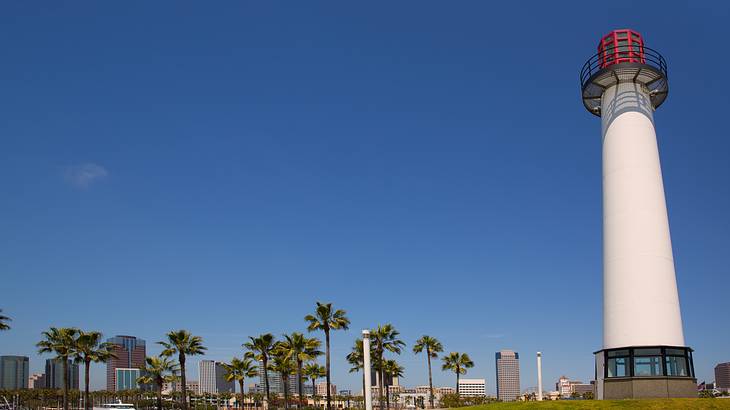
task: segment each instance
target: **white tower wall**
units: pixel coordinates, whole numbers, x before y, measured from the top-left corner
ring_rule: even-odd
[[[685,346],[660,162],[650,100],[645,88],[640,84],[625,82],[605,89],[602,97],[603,177],[604,313],[604,349],[634,346],[657,345]]]

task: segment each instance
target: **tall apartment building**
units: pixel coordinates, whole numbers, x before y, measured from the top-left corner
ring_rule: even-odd
[[[468,397],[486,397],[486,383],[485,379],[462,379],[460,378],[458,386],[460,395]]]
[[[46,381],[45,374],[39,373],[38,373],[31,375],[29,378],[28,384],[28,388],[33,389],[42,389],[46,388]]]
[[[9,390],[24,389],[28,388],[29,370],[29,358],[25,356],[11,356],[0,356],[0,390]]]
[[[502,350],[496,353],[496,382],[498,400],[507,401],[515,401],[521,392],[520,387],[519,362],[519,353],[509,350]]]
[[[730,361],[725,363],[721,363],[715,366],[714,370],[715,376],[715,387],[718,389],[730,390]]]
[[[125,369],[140,369],[144,367],[146,352],[146,344],[144,340],[131,336],[118,335],[107,340],[112,346],[112,351],[117,358],[111,358],[107,363],[106,391],[116,391],[117,383],[116,376],[117,374],[116,369],[120,368]]]
[[[47,359],[45,365],[45,370],[46,388],[57,389],[62,389],[64,386],[64,382],[63,361],[59,359]],[[67,375],[69,388],[79,390],[79,365],[68,359],[68,370]]]
[[[269,370],[268,373],[269,390],[271,394],[282,395],[284,391],[284,384],[280,374]],[[257,393],[265,393],[265,379],[262,361],[258,363],[259,382],[257,385]],[[290,394],[298,394],[298,389],[296,375],[294,374],[289,376],[288,385]]]
[[[235,392],[235,384],[233,381],[229,382],[225,380],[226,371],[222,363],[211,360],[201,360],[199,363],[199,393],[212,393]]]

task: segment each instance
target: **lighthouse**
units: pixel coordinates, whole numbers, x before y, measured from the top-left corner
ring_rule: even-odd
[[[601,118],[603,193],[603,347],[595,353],[596,373],[596,399],[611,399],[662,397],[696,397],[696,381],[693,368],[692,349],[685,345],[663,182],[654,123],[654,111],[666,101],[669,90],[666,61],[658,52],[646,46],[641,35],[632,29],[613,30],[599,41],[597,53],[584,64],[580,75],[583,104],[589,112]]]

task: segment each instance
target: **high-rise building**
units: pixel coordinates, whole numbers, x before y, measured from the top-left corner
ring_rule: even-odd
[[[730,361],[725,363],[721,363],[715,366],[714,370],[715,376],[715,387],[719,389],[730,389]]]
[[[498,400],[507,401],[513,401],[517,399],[521,392],[520,387],[519,358],[519,353],[509,350],[502,350],[496,353],[496,382]]]
[[[316,395],[322,397],[326,396],[327,388],[327,383],[325,382],[318,382],[320,383],[316,383]],[[337,394],[337,388],[335,384],[330,384],[330,395],[333,396]]]
[[[460,378],[458,386],[459,388],[459,395],[467,397],[482,397],[486,396],[486,383],[485,379],[462,379]]]
[[[0,356],[0,390],[9,390],[24,389],[28,388],[29,370],[29,358],[25,356],[11,356]]]
[[[116,368],[129,369],[140,369],[144,367],[146,352],[146,345],[144,340],[131,336],[118,335],[107,340],[112,346],[112,351],[116,357],[111,358],[107,363],[107,374],[106,385],[108,391],[115,391],[117,385],[116,376]]]
[[[64,386],[63,361],[59,359],[46,359],[45,370],[46,388],[57,389],[62,389]],[[79,389],[79,365],[72,362],[72,360],[68,360],[68,370],[67,374],[68,382],[69,389]]]
[[[235,384],[233,381],[229,382],[225,380],[226,371],[222,363],[211,360],[201,360],[199,363],[199,383],[200,389],[199,393],[212,393],[235,392]]]
[[[115,371],[115,391],[133,390],[141,388],[140,384],[136,381],[141,376],[140,369],[134,368],[116,368]]]
[[[269,370],[268,373],[269,390],[271,394],[275,394],[279,395],[284,393],[284,385],[282,377],[279,373]],[[257,392],[261,393],[265,393],[265,379],[262,361],[258,363],[259,382],[257,385]],[[298,389],[296,375],[294,374],[289,376],[288,385],[290,394],[297,394]]]
[[[31,389],[42,389],[46,388],[46,381],[45,374],[39,373],[38,373],[31,375],[29,378],[28,387]]]

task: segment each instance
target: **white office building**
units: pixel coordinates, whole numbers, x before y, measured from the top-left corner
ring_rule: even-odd
[[[460,379],[458,384],[460,396],[471,397],[482,397],[486,396],[486,383],[485,379]]]
[[[233,381],[229,382],[225,380],[226,369],[224,368],[223,363],[210,360],[201,360],[199,363],[199,389],[198,393],[210,393],[214,394],[226,392],[235,392],[235,384]]]
[[[521,394],[520,385],[519,362],[519,353],[509,350],[502,350],[496,353],[496,365],[497,395],[499,400],[504,401],[515,401]]]

